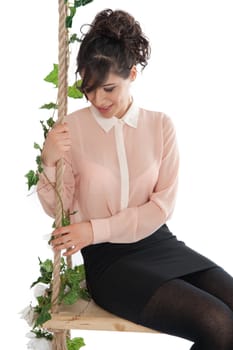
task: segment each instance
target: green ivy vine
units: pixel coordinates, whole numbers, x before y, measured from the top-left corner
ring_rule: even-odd
[[[35,170],[29,170],[25,175],[27,182],[28,190],[37,185],[39,179],[39,175],[43,170],[41,158],[42,146],[35,142],[33,147],[40,152],[36,157],[36,166]],[[50,110],[50,116],[48,119],[40,121],[43,132],[44,139],[53,126],[55,122],[55,113],[58,108],[57,103],[53,101],[43,104],[40,109]],[[68,14],[66,18],[66,27],[69,31],[72,28],[73,20],[76,13],[78,7],[84,6],[94,1],[92,0],[76,0],[72,2],[64,0],[67,5],[68,10]],[[79,90],[81,82],[82,81],[78,80],[68,87],[68,98],[80,99],[83,98],[83,93]],[[49,73],[44,79],[45,82],[52,83],[56,89],[58,86],[58,64],[54,63],[53,68]],[[70,45],[76,42],[81,42],[81,40],[76,33],[69,33],[69,45]]]
[[[64,258],[62,258],[60,268],[60,288],[58,300],[58,304],[70,305],[74,304],[77,300],[81,298],[85,300],[90,300],[90,296],[85,286],[86,285],[82,286],[82,284],[85,280],[85,273],[83,265],[76,266],[72,268],[68,267],[66,263]],[[32,283],[31,288],[35,287],[38,284],[42,284],[47,286],[44,294],[36,297],[37,301],[37,305],[34,308],[34,313],[35,313],[33,329],[38,327],[42,327],[45,322],[51,319],[51,315],[50,311],[51,307],[52,287],[53,264],[52,260],[48,259],[42,261],[38,257],[39,261],[40,271],[40,275],[37,280]]]
[[[34,143],[34,149],[38,150],[39,154],[36,157],[36,170],[30,170],[24,175],[27,179],[28,190],[37,185],[39,178],[39,174],[43,172],[42,159],[41,161],[42,146],[35,142]],[[45,120],[39,120],[43,131],[44,140],[54,124],[55,122],[55,113],[58,107],[56,102],[50,102],[42,105],[39,109],[44,109],[49,110],[51,114],[49,118]],[[79,80],[74,82],[74,84],[68,87],[68,97],[77,99],[83,97],[83,93],[79,89],[81,81]],[[53,64],[53,68],[51,72],[44,78],[44,81],[53,84],[55,88],[58,88],[58,64]]]
[[[43,328],[43,324],[47,321],[51,319],[51,307],[53,268],[53,262],[49,259],[42,261],[38,257],[40,274],[36,281],[31,284],[31,288],[40,285],[46,286],[43,293],[35,298],[37,303],[35,306],[30,305],[22,311],[22,316],[28,323],[32,327],[31,332],[36,339],[42,339],[47,341],[51,341],[53,337],[53,333]],[[85,273],[83,264],[72,268],[68,267],[63,257],[61,258],[60,273],[61,284],[59,294],[58,303],[68,305],[74,304],[80,298],[87,300],[91,300],[84,283],[85,279]],[[68,28],[69,41],[67,45],[71,45],[76,42],[82,42],[76,33],[71,34],[69,31],[72,27],[74,17],[78,7],[85,6],[94,0],[76,0],[72,1],[64,0],[67,5],[68,12],[66,19],[66,28]],[[35,161],[35,168],[30,170],[25,174],[28,191],[38,184],[39,176],[43,171],[43,166],[41,157],[43,145],[34,142],[34,149],[38,152]],[[43,104],[40,108],[49,112],[49,117],[44,120],[40,120],[40,125],[42,129],[44,141],[49,131],[52,129],[55,122],[56,113],[58,106],[56,101],[51,101]],[[72,85],[68,86],[67,98],[82,99],[84,94],[79,90],[81,81],[77,80]],[[54,62],[52,70],[45,76],[44,81],[51,84],[58,89],[58,74],[59,66]],[[67,338],[67,350],[78,350],[85,344],[82,338]],[[70,223],[70,216],[74,213],[63,213],[62,224],[64,227]],[[36,349],[36,345],[29,343],[28,347],[32,349]],[[39,344],[38,349],[42,346]]]

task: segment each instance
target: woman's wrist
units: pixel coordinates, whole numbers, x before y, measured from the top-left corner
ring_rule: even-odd
[[[42,153],[41,158],[43,164],[48,167],[56,167],[56,162],[52,162],[48,160],[46,156]]]

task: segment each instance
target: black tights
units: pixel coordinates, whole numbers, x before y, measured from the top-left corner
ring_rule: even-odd
[[[194,343],[190,350],[233,350],[233,278],[221,268],[213,268],[205,271],[198,272],[179,278],[171,280],[163,284],[155,293],[149,301],[142,314],[142,323],[146,326],[165,333],[187,339]]]

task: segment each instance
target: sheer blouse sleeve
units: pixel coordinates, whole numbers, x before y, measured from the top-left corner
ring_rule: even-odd
[[[55,218],[55,214],[56,208],[55,209],[56,202],[55,198],[56,196],[56,192],[55,188],[56,182],[56,167],[50,167],[43,164],[43,172],[40,174],[39,179],[37,186],[37,194],[43,208],[48,215]],[[72,208],[73,199],[74,195],[75,187],[75,182],[72,169],[71,162],[71,156],[67,153],[63,160],[63,176],[62,180],[63,182],[62,186],[63,190],[61,196],[62,194],[62,203],[64,210]]]

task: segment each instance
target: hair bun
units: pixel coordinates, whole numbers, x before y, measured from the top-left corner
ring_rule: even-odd
[[[124,42],[136,35],[140,34],[137,30],[137,23],[131,15],[127,13],[120,10],[114,11],[110,9],[106,9],[99,13],[95,18],[92,24],[93,30],[101,36],[106,37],[111,39],[120,40]]]

